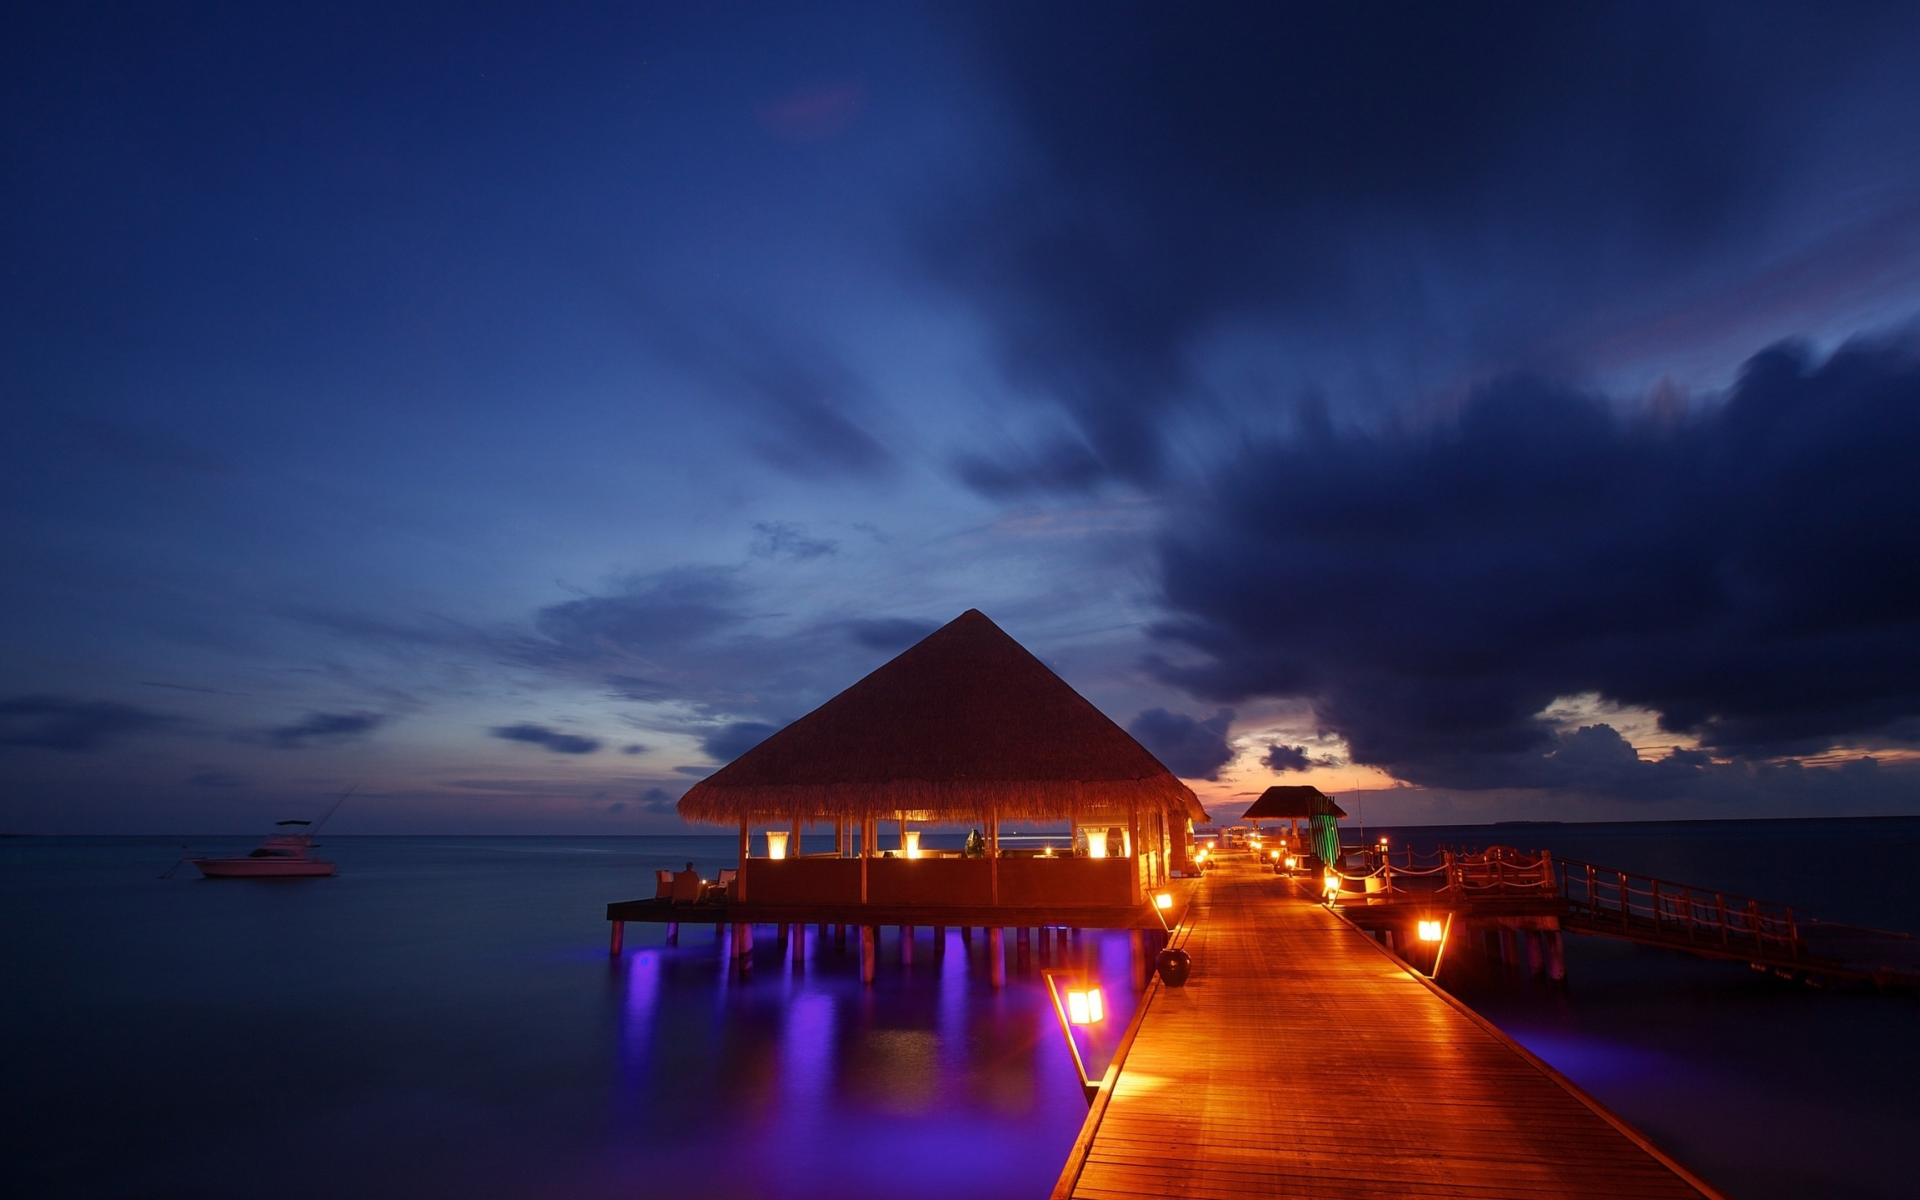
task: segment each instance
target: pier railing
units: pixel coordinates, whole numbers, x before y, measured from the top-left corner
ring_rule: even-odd
[[[1330,869],[1341,880],[1342,898],[1381,900],[1417,897],[1458,901],[1555,895],[1558,889],[1552,856],[1545,852],[1530,854],[1498,846],[1482,850],[1463,851],[1448,847],[1423,855],[1408,847],[1396,852],[1368,849],[1356,852],[1367,864],[1360,870]]]
[[[1658,942],[1749,951],[1768,957],[1800,958],[1804,947],[1799,918],[1792,907],[1722,892],[1708,892],[1658,878],[1572,860],[1561,860],[1557,865],[1560,893],[1567,905],[1568,924]]]

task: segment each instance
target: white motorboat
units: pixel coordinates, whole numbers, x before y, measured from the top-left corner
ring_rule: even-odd
[[[306,821],[277,822],[279,828],[302,827],[301,832],[282,832],[268,837],[260,846],[244,856],[194,858],[190,860],[206,878],[248,878],[333,876],[338,868],[336,863],[314,857],[312,835],[304,830],[310,823]]]
[[[304,820],[286,820],[275,823],[280,832],[270,836],[247,855],[189,858],[205,878],[281,878],[334,876],[338,864],[314,856],[315,836],[355,788],[350,787],[334,803],[317,824]]]

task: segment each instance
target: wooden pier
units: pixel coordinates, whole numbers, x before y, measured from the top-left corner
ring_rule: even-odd
[[[1412,970],[1301,886],[1230,858],[1211,873],[1177,939],[1193,955],[1193,978],[1183,989],[1150,985],[1053,1194],[1057,1198],[1232,1197],[1720,1197],[1719,1193],[1552,1069]]]

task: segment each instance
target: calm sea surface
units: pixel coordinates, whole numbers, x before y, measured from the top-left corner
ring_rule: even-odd
[[[178,857],[178,839],[0,839],[0,1137],[10,1195],[127,1197],[1041,1196],[1051,1184],[1086,1111],[1042,986],[1011,973],[1005,992],[988,987],[982,938],[969,956],[954,932],[941,958],[923,928],[908,968],[888,930],[876,987],[859,987],[856,954],[815,946],[796,975],[763,928],[751,978],[728,979],[710,926],[684,926],[679,947],[663,947],[660,927],[630,926],[626,957],[608,962],[602,904],[648,893],[651,868],[695,861],[708,873],[732,861],[732,838],[359,838],[326,839],[342,870],[335,880],[271,882],[155,878]],[[1920,999],[1826,993],[1668,952],[1570,937],[1567,993],[1487,978],[1462,987],[1464,998],[1737,1197],[1914,1196],[1912,1144],[1920,1129]],[[1800,905],[1826,918],[1920,930],[1920,819],[1391,830],[1413,844],[1504,842]],[[1083,951],[1113,999],[1125,1001],[1126,938],[1088,934]],[[1118,1010],[1100,1033],[1096,1069],[1126,1020]],[[247,839],[196,839],[196,850],[245,849]]]

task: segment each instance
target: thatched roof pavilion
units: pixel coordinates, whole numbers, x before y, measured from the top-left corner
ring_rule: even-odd
[[[1316,787],[1305,785],[1279,786],[1268,787],[1243,814],[1242,820],[1292,820],[1323,816],[1344,818],[1348,815],[1335,802]]]
[[[720,824],[895,819],[940,823],[1069,819],[1156,812],[1176,821],[1206,817],[1192,791],[1129,735],[978,610],[971,609],[689,790],[677,806],[689,821]]]

